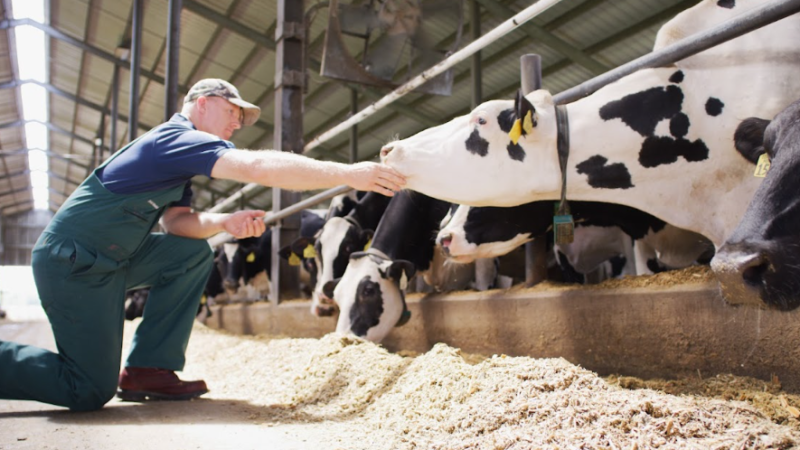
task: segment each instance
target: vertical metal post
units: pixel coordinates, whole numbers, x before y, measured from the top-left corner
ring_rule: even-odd
[[[134,0],[133,5],[132,30],[131,58],[130,81],[129,123],[128,124],[128,142],[132,141],[138,137],[138,122],[139,95],[140,77],[141,55],[142,36],[143,6],[144,0]]]
[[[546,254],[546,239],[542,236],[538,236],[531,242],[525,244],[525,270],[526,278],[525,282],[528,287],[547,279]],[[521,75],[521,87],[522,93],[526,95],[531,92],[541,88],[542,82],[541,59],[540,55],[534,54],[523,55],[520,59]]]
[[[350,130],[350,163],[356,162],[358,158],[358,134],[357,125],[353,125]],[[351,115],[355,115],[358,111],[358,107],[357,92],[353,87],[350,90]]]
[[[167,43],[166,67],[165,76],[165,121],[168,121],[176,111],[178,102],[178,87],[179,53],[181,28],[180,17],[181,19],[182,0],[170,0],[168,16]]]
[[[481,52],[479,51],[472,56],[471,62],[472,96],[471,103],[473,109],[479,105],[482,101],[482,77]],[[471,35],[473,41],[477,40],[481,35],[480,6],[477,0],[470,0],[470,11]]]
[[[303,127],[302,123],[303,99],[302,95],[304,79],[302,58],[305,35],[303,28],[304,20],[304,0],[279,0],[277,6],[275,64],[276,70],[274,83],[275,87],[274,146],[278,150],[302,153],[303,147]],[[299,237],[300,217],[299,213],[283,219],[272,228],[272,255],[270,300],[276,306],[281,297],[294,298],[299,297],[299,271],[278,256],[278,251]],[[273,188],[273,211],[278,211],[298,202],[301,198],[299,193]]]
[[[119,65],[115,65],[113,74],[112,85],[111,114],[111,125],[109,151],[111,155],[116,152],[118,139],[117,133],[118,129],[119,91],[119,75],[121,69]]]

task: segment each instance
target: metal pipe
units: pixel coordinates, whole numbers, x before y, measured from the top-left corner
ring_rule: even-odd
[[[477,107],[482,101],[482,77],[481,52],[479,51],[472,56],[470,69],[472,82],[471,103],[472,108]],[[480,6],[476,0],[470,0],[470,17],[471,35],[474,42],[480,38],[481,29]]]
[[[643,56],[572,88],[566,90],[554,96],[554,102],[560,104],[569,103],[584,97],[607,85],[641,69],[665,66],[750,32],[791,15],[800,11],[800,0],[775,0],[740,16],[725,22],[705,31],[694,34],[660,50]]]
[[[138,117],[139,97],[140,75],[141,57],[142,35],[143,9],[144,0],[134,0],[133,5],[132,32],[131,57],[130,84],[130,95],[128,131],[128,142],[135,140],[138,136]]]
[[[348,186],[340,186],[324,191],[290,206],[277,212],[268,212],[264,219],[265,224],[271,224],[286,217],[299,212],[306,208],[314,206],[337,195],[343,194],[353,190]],[[209,243],[213,248],[233,238],[229,233],[223,232],[208,239]]]
[[[315,138],[304,147],[303,154],[338,135],[352,126],[359,123],[383,108],[409,93],[429,80],[469,57],[478,51],[504,36],[561,1],[562,0],[540,0],[507,20],[475,41],[469,44],[449,57],[431,67],[371,105],[365,108],[360,112]]]
[[[168,121],[176,111],[178,100],[178,89],[179,55],[181,28],[180,18],[181,19],[182,0],[169,0],[167,39],[167,49],[165,79],[165,121]]]
[[[112,81],[111,117],[111,124],[109,150],[110,154],[116,153],[118,124],[119,94],[119,81],[120,67],[115,65],[114,69]]]
[[[351,164],[357,161],[358,157],[358,136],[357,125],[353,125],[350,129],[350,157],[349,161]],[[350,87],[350,95],[351,115],[357,114],[358,110],[358,97],[356,89]]]

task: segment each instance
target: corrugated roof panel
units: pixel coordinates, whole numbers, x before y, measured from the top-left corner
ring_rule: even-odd
[[[277,16],[277,2],[238,1],[230,17],[235,20],[252,29],[265,32],[274,24]],[[311,7],[311,2],[305,2],[306,9]]]

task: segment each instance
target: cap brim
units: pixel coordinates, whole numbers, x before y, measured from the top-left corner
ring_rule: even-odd
[[[248,126],[253,125],[257,121],[260,116],[261,112],[261,108],[257,106],[247,102],[241,99],[235,98],[228,98],[227,100],[236,105],[243,108],[244,114],[244,121],[243,125]]]

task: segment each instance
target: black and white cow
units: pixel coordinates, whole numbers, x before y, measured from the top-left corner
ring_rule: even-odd
[[[240,288],[240,282],[245,285],[255,285],[255,291],[246,295],[251,300],[263,297],[269,288],[269,276],[271,272],[272,242],[272,231],[270,227],[261,236],[235,240],[237,242],[223,244],[226,253],[230,254],[228,266],[224,281],[225,288],[229,293],[233,293]],[[323,225],[326,211],[310,210],[302,210],[301,214],[300,237],[312,238]],[[305,275],[310,286],[310,274],[301,271],[301,275]],[[302,264],[302,260],[298,260],[297,264]]]
[[[798,193],[800,182],[800,101],[796,101],[770,121],[757,118],[746,119],[737,129],[735,137],[737,148],[754,159],[765,152],[768,156],[770,164],[768,171],[736,229],[720,249],[712,262],[712,268],[718,276],[724,296],[729,303],[765,306],[781,310],[792,310],[800,306],[800,205]]]
[[[408,316],[405,304],[405,290],[408,282],[416,273],[432,274],[437,251],[435,241],[436,233],[451,204],[411,191],[404,190],[396,194],[391,200],[375,232],[371,246],[367,251],[352,253],[342,278],[331,281],[324,286],[325,294],[336,301],[340,310],[336,331],[342,333],[351,333],[376,342],[381,341],[397,323],[404,323]],[[432,285],[459,277],[466,277],[465,266],[470,277],[474,277],[474,267],[455,264],[437,268],[446,272],[451,269],[457,274],[440,272],[435,276],[439,280],[425,279]],[[468,280],[462,279],[462,286],[466,286]]]
[[[624,274],[651,273],[688,266],[699,260],[708,261],[713,254],[714,248],[710,241],[695,233],[673,227],[659,219],[641,211],[623,205],[593,202],[570,202],[571,213],[575,221],[575,241],[571,244],[557,245],[554,251],[562,254],[577,272],[587,274],[604,262],[615,256],[624,256],[629,265]],[[550,230],[552,225],[555,203],[550,201],[540,201],[513,207],[476,207],[460,206],[448,224],[440,230],[436,240],[454,260],[464,262],[477,258],[500,256]],[[635,261],[635,268],[629,267]]]
[[[481,104],[468,115],[384,146],[380,152],[384,162],[407,176],[406,188],[451,202],[476,206],[513,206],[540,200],[557,200],[561,195],[562,177],[556,143],[560,128],[570,143],[566,172],[566,196],[571,200],[620,203],[654,215],[679,228],[699,233],[719,247],[735,228],[759,182],[752,177],[753,165],[734,149],[733,132],[744,116],[772,117],[789,103],[788,99],[800,97],[800,79],[797,75],[797,63],[800,59],[800,15],[794,15],[678,62],[673,66],[640,70],[558,110],[569,120],[568,132],[557,124],[554,100],[546,90],[535,91],[515,101],[497,100]],[[667,45],[677,37],[716,25],[748,9],[761,6],[763,2],[742,0],[722,2],[705,0],[667,23],[659,35],[659,45]],[[524,120],[528,110],[533,114],[518,141],[508,135],[517,119]]]
[[[344,217],[331,216],[313,239],[301,237],[292,244],[293,251],[301,255],[306,253],[309,245],[314,246],[310,261],[316,274],[316,280],[312,294],[311,312],[318,316],[329,316],[335,314],[336,306],[332,299],[325,295],[323,288],[327,282],[341,277],[344,273],[352,253],[365,250],[389,203],[392,198],[370,191],[350,207],[350,212]]]

